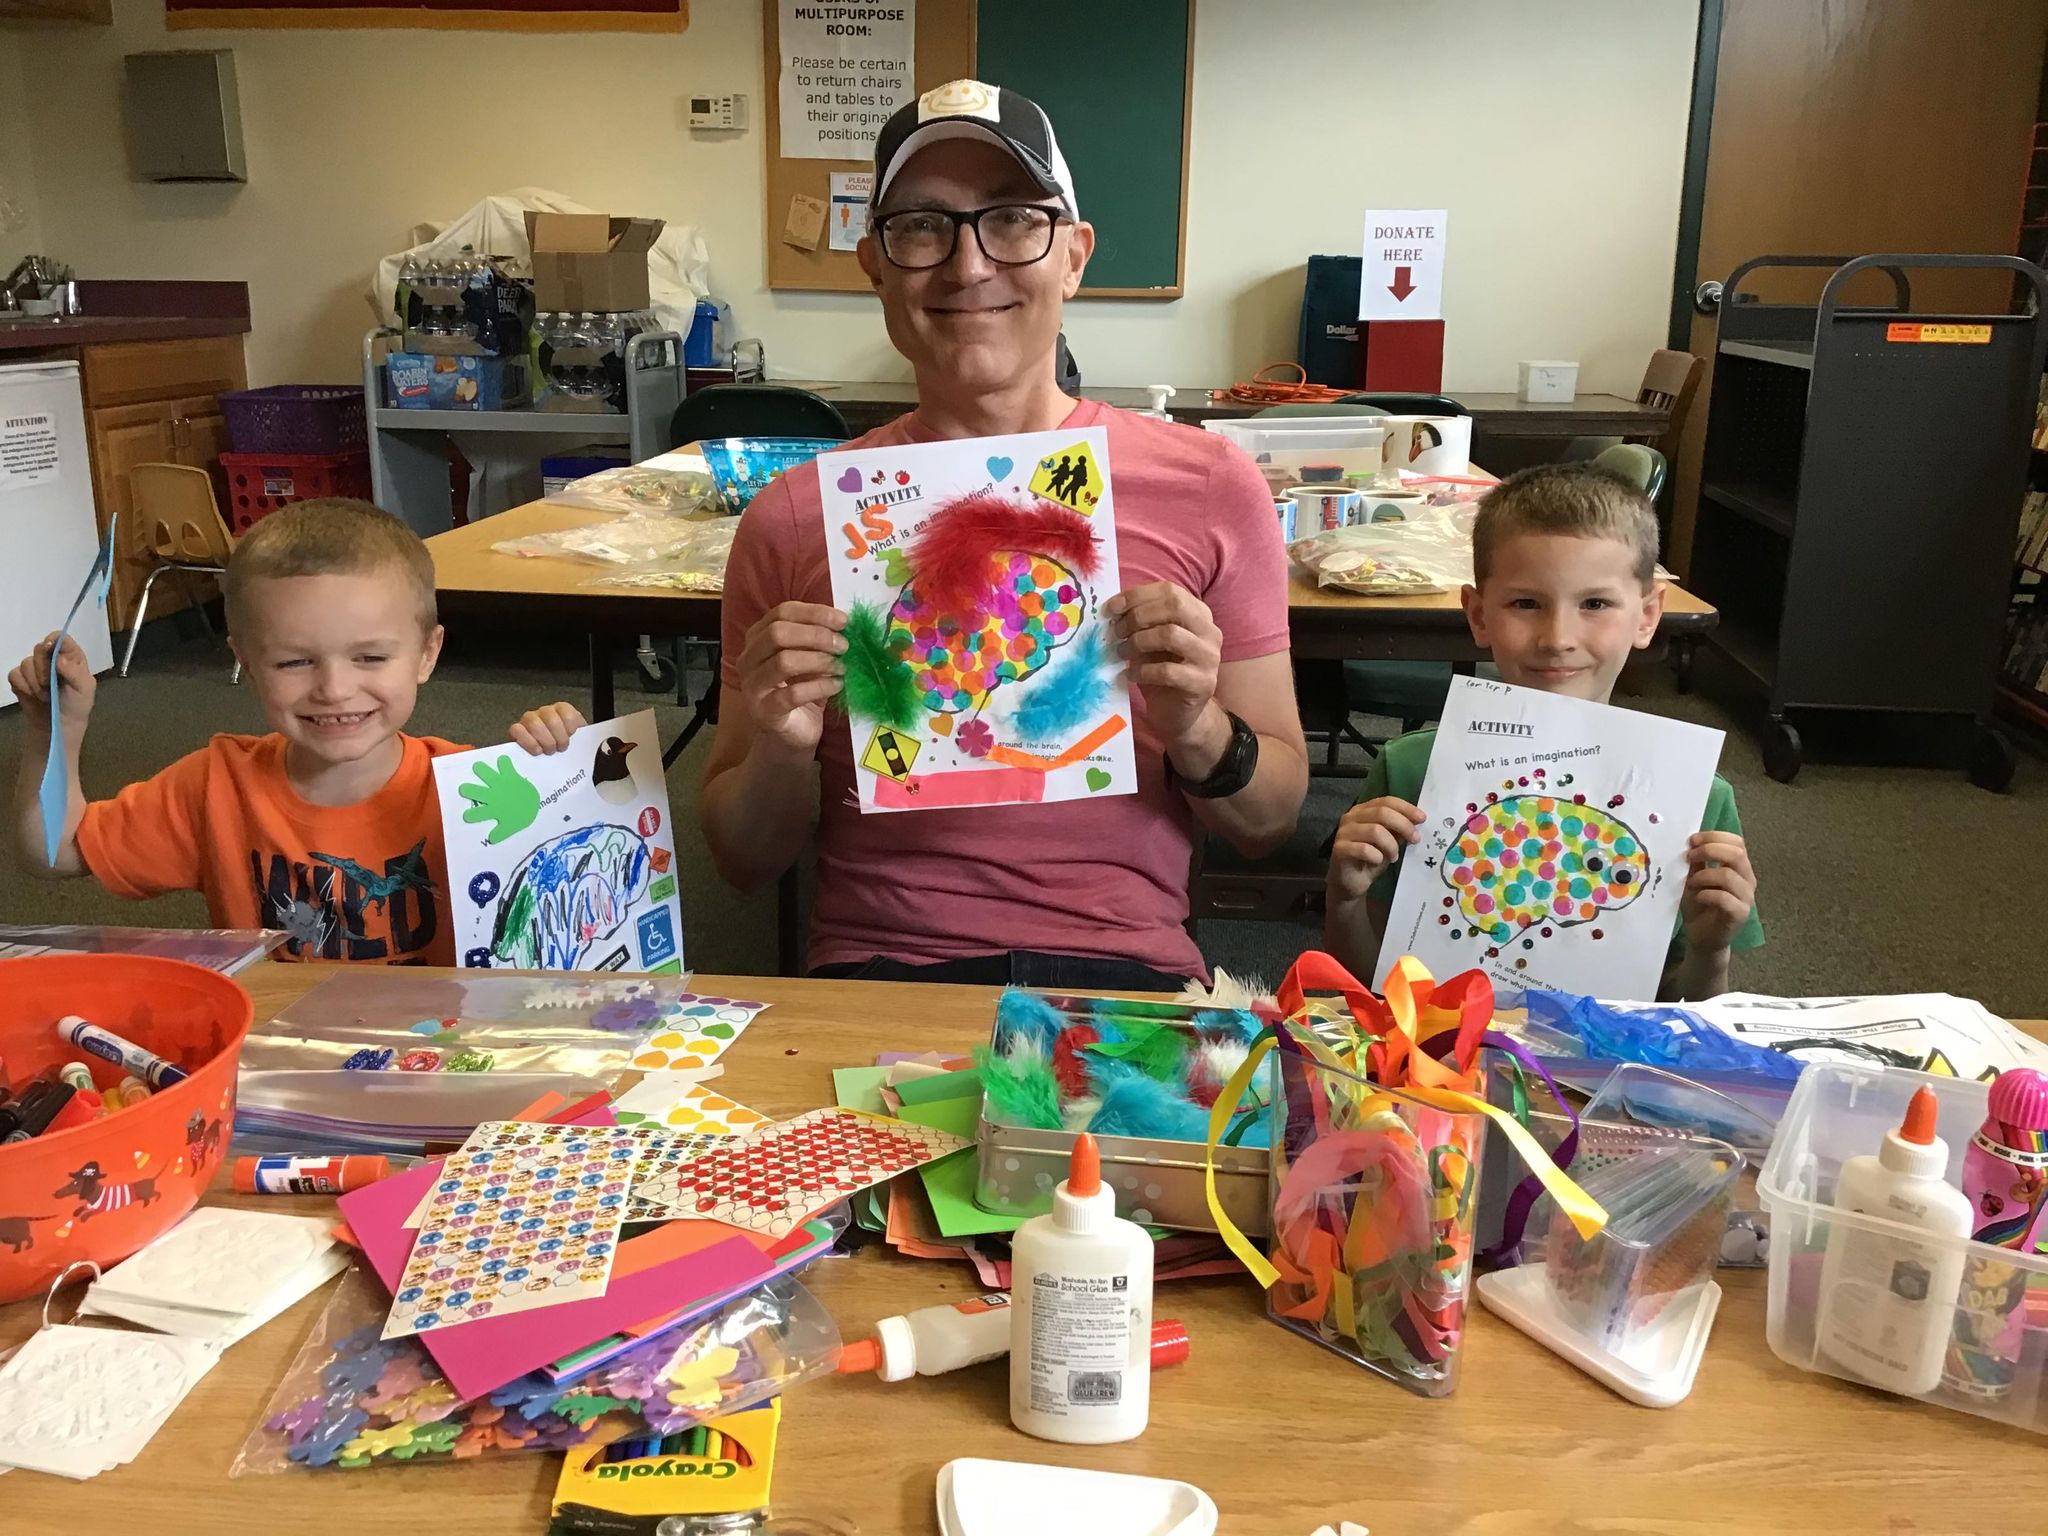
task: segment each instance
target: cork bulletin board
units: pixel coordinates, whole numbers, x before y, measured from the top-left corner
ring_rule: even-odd
[[[1046,108],[1074,174],[1083,216],[1096,228],[1097,246],[1080,296],[1176,300],[1183,293],[1194,33],[1194,0],[1147,0],[1143,8],[1104,3],[1100,0],[915,0],[913,82],[920,93],[957,78],[972,77],[1021,91]],[[830,209],[830,174],[870,170],[870,160],[784,159],[780,150],[778,0],[763,0],[765,45],[763,108],[766,158],[768,279],[771,289],[864,292],[870,288],[852,251],[800,248],[784,240],[794,200],[802,195]]]

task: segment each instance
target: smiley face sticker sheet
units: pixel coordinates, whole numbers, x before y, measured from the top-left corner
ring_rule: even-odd
[[[459,1152],[448,1158],[428,1200],[382,1336],[395,1339],[465,1322],[603,1296],[645,1138],[630,1129],[490,1121],[477,1127]]]

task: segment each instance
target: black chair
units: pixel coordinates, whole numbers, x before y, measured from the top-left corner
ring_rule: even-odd
[[[669,441],[672,448],[700,440],[738,436],[805,437],[846,441],[853,435],[841,413],[829,401],[809,391],[785,385],[756,383],[716,385],[686,396],[671,417]]]
[[[1469,416],[1469,410],[1454,398],[1441,394],[1385,392],[1363,392],[1345,396],[1336,404],[1343,405],[1370,405],[1393,415]]]

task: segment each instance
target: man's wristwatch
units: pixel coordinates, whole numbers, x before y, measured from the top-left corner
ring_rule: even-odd
[[[1259,745],[1257,734],[1236,714],[1225,711],[1231,726],[1231,738],[1214,771],[1202,781],[1187,781],[1179,775],[1168,754],[1165,764],[1167,783],[1192,799],[1223,799],[1240,792],[1251,782],[1257,768]]]

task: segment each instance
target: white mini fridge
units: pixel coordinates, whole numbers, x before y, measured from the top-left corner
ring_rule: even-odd
[[[0,365],[0,676],[27,655],[36,643],[59,627],[95,560],[99,545],[78,367],[73,361]],[[112,648],[104,604],[88,600],[70,629],[98,674],[112,667]],[[0,702],[13,703],[12,693],[0,693]]]

